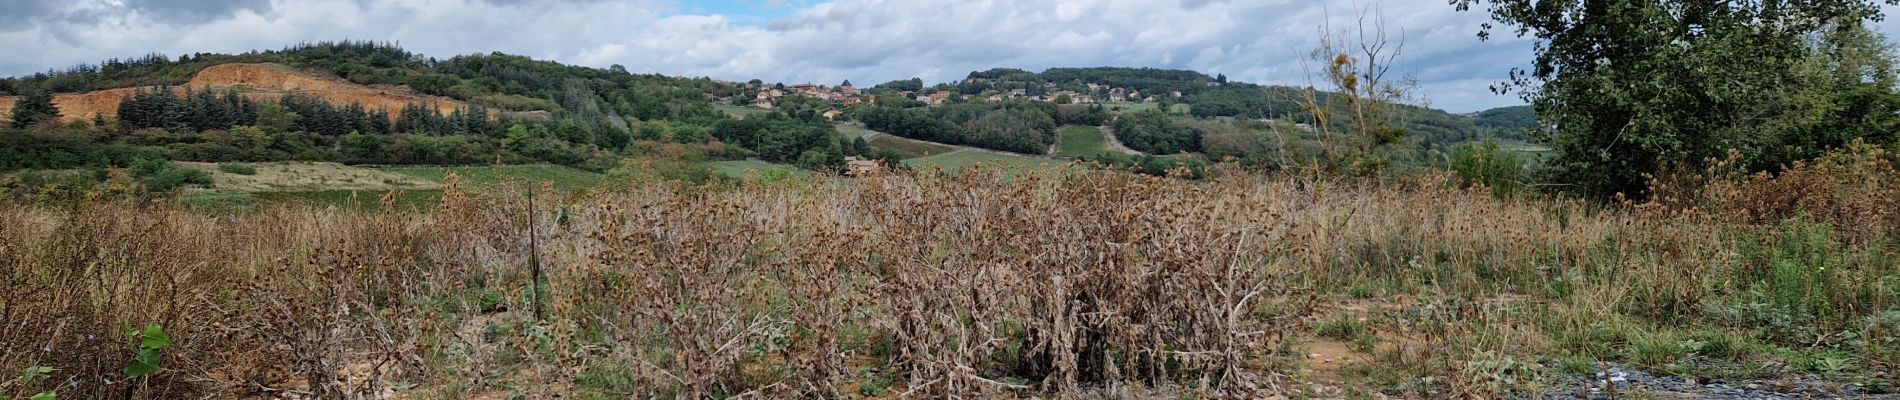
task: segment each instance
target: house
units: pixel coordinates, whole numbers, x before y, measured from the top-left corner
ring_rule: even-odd
[[[846,80],[837,87],[837,92],[848,95],[855,95],[859,93],[859,92],[852,84],[849,80]]]
[[[992,95],[987,98],[988,101],[995,102],[1000,102],[1004,100],[1004,98],[1002,95],[998,94],[999,95]]]
[[[1109,98],[1111,101],[1118,102],[1124,101],[1128,98],[1128,94],[1125,89],[1121,88],[1113,88],[1109,90]]]
[[[952,93],[948,91],[938,91],[930,95],[931,103],[935,104],[939,104],[949,99]]]
[[[877,160],[866,160],[853,156],[845,157],[846,163],[846,168],[845,173],[849,176],[868,176],[880,173],[885,170],[881,162]]]
[[[830,109],[821,114],[828,120],[835,120],[840,117],[844,114],[839,110],[835,109]]]

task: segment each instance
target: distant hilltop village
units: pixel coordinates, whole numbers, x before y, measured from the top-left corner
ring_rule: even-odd
[[[993,79],[973,78],[964,81],[915,90],[859,89],[847,80],[836,86],[817,85],[806,83],[788,85],[783,83],[767,84],[757,80],[744,83],[724,81],[718,83],[744,87],[741,94],[721,99],[729,105],[743,105],[766,110],[779,109],[779,100],[789,97],[831,102],[841,107],[850,107],[862,104],[876,106],[883,97],[887,102],[892,98],[911,100],[929,105],[939,105],[952,102],[971,102],[982,101],[997,102],[1017,100],[1080,104],[1111,103],[1151,103],[1161,101],[1161,95],[1180,99],[1183,95],[1179,90],[1161,94],[1147,94],[1138,90],[1094,83],[1081,84],[1086,90],[1065,89],[1056,83],[1031,83],[1013,82],[1024,87],[1005,89],[988,89],[972,94],[959,94],[957,89],[969,84],[985,84],[996,83]],[[1209,86],[1218,86],[1217,82],[1208,82]]]

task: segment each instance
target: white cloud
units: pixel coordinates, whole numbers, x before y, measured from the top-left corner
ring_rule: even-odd
[[[961,79],[967,72],[1002,66],[1038,70],[1051,67],[1134,66],[1193,69],[1262,84],[1302,84],[1298,61],[1314,41],[1321,23],[1330,20],[1337,28],[1350,25],[1356,9],[1290,0],[1075,0],[1053,1],[979,0],[839,0],[821,3],[785,2],[800,10],[763,24],[736,22],[753,16],[681,14],[696,7],[669,1],[435,0],[270,0],[268,6],[237,7],[196,20],[146,11],[155,6],[132,7],[119,0],[47,1],[25,9],[51,9],[25,24],[0,31],[0,74],[17,74],[157,51],[174,55],[198,52],[234,52],[277,48],[303,41],[354,39],[394,41],[411,50],[441,58],[461,54],[496,51],[598,67],[620,64],[633,71],[742,80],[833,83],[847,79],[867,84],[916,76],[934,82]],[[1528,43],[1516,39],[1484,43],[1474,37],[1484,15],[1455,12],[1441,1],[1378,0],[1365,2],[1382,9],[1395,34],[1402,29],[1409,44],[1400,70],[1417,73],[1437,106],[1463,112],[1518,102],[1514,97],[1489,95],[1488,83],[1503,78],[1511,66],[1529,63]]]

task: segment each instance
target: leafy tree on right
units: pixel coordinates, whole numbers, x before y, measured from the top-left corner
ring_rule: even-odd
[[[1893,49],[1867,24],[1881,19],[1880,4],[1900,4],[1900,0],[1448,0],[1461,11],[1484,9],[1497,25],[1487,24],[1479,36],[1486,39],[1499,27],[1536,39],[1536,58],[1529,70],[1516,69],[1497,91],[1516,91],[1534,106],[1544,128],[1535,130],[1560,153],[1550,162],[1552,177],[1589,194],[1643,196],[1644,174],[1698,169],[1731,151],[1739,152],[1752,171],[1774,170],[1858,139],[1879,144],[1893,144],[1900,117]]]

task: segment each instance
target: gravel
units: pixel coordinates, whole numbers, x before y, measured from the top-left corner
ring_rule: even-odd
[[[1642,394],[1643,398],[1690,399],[1900,399],[1900,395],[1888,394],[1867,394],[1858,385],[1830,382],[1820,376],[1811,374],[1791,376],[1773,380],[1727,381],[1713,380],[1695,381],[1669,376],[1657,376],[1630,368],[1612,366],[1607,373],[1599,372],[1589,376],[1575,376],[1567,379],[1568,387],[1542,394],[1536,399],[1602,399],[1625,398],[1632,394]],[[1606,389],[1605,381],[1613,383],[1617,396],[1612,396]]]

